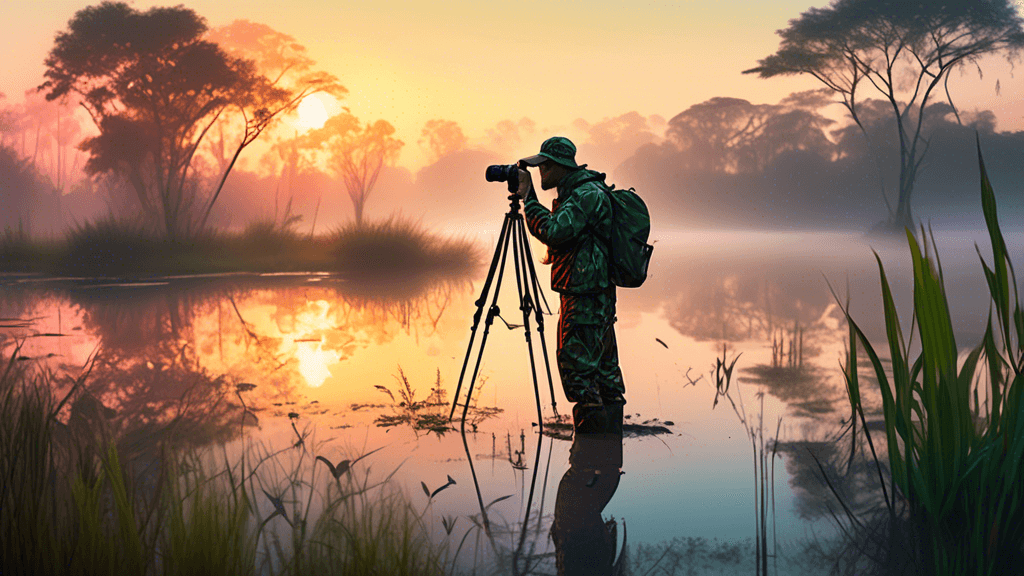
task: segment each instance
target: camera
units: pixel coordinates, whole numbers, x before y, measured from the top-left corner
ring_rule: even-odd
[[[509,165],[491,165],[487,167],[485,177],[488,182],[507,182],[510,191],[515,191],[518,187],[518,175],[519,167],[516,163]]]

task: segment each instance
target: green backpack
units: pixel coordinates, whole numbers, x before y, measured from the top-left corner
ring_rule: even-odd
[[[649,264],[654,247],[647,243],[650,232],[650,216],[646,205],[633,188],[620,189],[596,179],[611,201],[612,212],[610,237],[605,237],[595,232],[594,236],[602,241],[609,250],[609,276],[612,283],[617,286],[631,288],[642,286],[647,277]]]

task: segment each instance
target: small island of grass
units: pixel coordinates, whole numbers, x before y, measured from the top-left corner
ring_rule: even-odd
[[[361,280],[402,276],[461,276],[470,274],[480,265],[480,249],[468,238],[442,237],[427,230],[422,224],[407,218],[393,216],[383,220],[349,224],[321,235],[302,234],[290,226],[269,221],[258,221],[237,232],[207,231],[187,239],[169,240],[136,223],[109,217],[70,228],[61,239],[36,239],[21,231],[8,228],[0,237],[0,272],[37,274],[46,276],[139,278],[191,274],[294,272],[329,272]]]

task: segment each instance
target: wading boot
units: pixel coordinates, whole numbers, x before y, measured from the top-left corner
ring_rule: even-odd
[[[608,420],[605,408],[602,404],[587,403],[580,402],[575,404],[572,409],[575,432],[582,434],[597,434],[607,432],[608,424]]]

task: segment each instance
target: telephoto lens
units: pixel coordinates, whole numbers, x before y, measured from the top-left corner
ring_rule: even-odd
[[[518,165],[513,164],[511,165],[491,165],[487,167],[485,177],[488,182],[510,182],[510,190],[514,187],[518,187]]]

